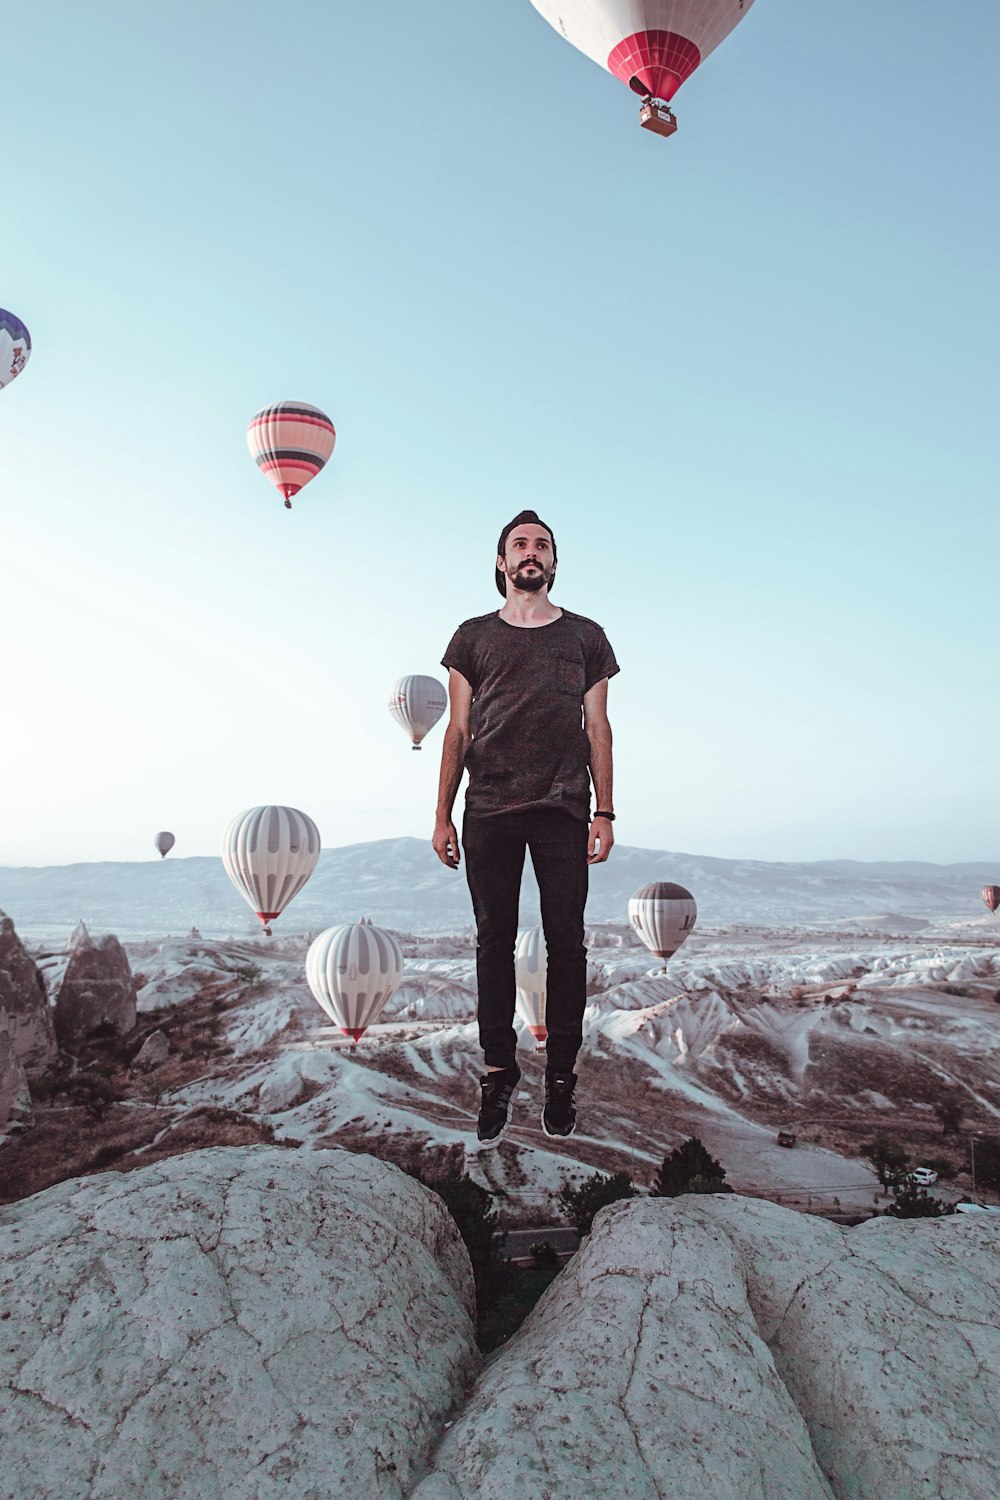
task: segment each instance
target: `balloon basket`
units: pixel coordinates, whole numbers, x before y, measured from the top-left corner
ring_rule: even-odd
[[[650,99],[645,102],[641,108],[639,118],[641,127],[664,137],[668,137],[675,133],[678,127],[676,117],[668,105],[656,102]]]

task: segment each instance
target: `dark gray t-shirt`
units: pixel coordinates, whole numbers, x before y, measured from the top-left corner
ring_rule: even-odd
[[[465,763],[470,776],[465,812],[481,816],[554,807],[587,822],[590,812],[590,743],[583,727],[582,698],[596,683],[620,670],[602,627],[565,609],[560,618],[545,626],[530,628],[511,626],[495,612],[465,621],[456,631],[442,659],[442,665],[458,670],[473,690],[472,737]]]

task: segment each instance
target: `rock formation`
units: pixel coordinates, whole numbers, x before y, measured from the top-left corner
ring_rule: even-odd
[[[803,1500],[834,1495],[845,1500],[911,1500],[915,1496],[992,1500],[1000,1493],[1000,1305],[996,1296],[1000,1247],[996,1222],[959,1218],[905,1222],[882,1218],[848,1231],[759,1200],[720,1196],[638,1200],[602,1211],[590,1238],[479,1383],[436,1455],[433,1471],[414,1492],[415,1500],[552,1500],[589,1495],[630,1499]]]
[[[10,1034],[6,1012],[0,1009],[0,1132],[12,1127],[21,1128],[33,1124],[33,1113],[27,1077],[14,1049],[13,1041]]]
[[[145,1071],[153,1070],[164,1063],[170,1054],[170,1045],[167,1035],[161,1030],[157,1029],[146,1038],[138,1052],[132,1061],[132,1067]]]
[[[56,1055],[56,1041],[47,993],[38,969],[23,947],[10,918],[0,912],[0,1008],[7,1012],[7,1026],[13,1050],[29,1079],[39,1076],[44,1072]]]
[[[125,950],[116,937],[109,935],[95,942],[84,936],[76,942],[57,992],[55,1008],[55,1029],[60,1047],[72,1053],[98,1028],[110,1027],[119,1034],[129,1033],[136,1024],[136,986]]]
[[[367,1156],[261,1147],[200,1151],[130,1173],[69,1182],[0,1211],[0,1421],[5,1443],[0,1500],[77,1495],[81,1500],[328,1497],[339,1500],[763,1500],[993,1500],[1000,1491],[1000,1309],[1000,1237],[992,1215],[906,1222],[881,1218],[849,1231],[762,1201],[732,1196],[634,1200],[602,1211],[592,1233],[520,1329],[468,1389],[479,1363],[471,1334],[472,1283],[466,1254],[439,1200],[403,1174]]]
[[[5,1435],[0,1497],[61,1496],[92,1500],[204,1500],[208,1496],[400,1499],[411,1489],[419,1465],[478,1365],[472,1318],[474,1287],[463,1245],[441,1201],[391,1166],[349,1153],[227,1147],[178,1157],[133,1173],[72,1181],[0,1210],[0,1427]]]

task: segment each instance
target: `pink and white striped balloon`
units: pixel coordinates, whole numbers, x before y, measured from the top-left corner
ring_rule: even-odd
[[[286,508],[291,508],[291,498],[323,468],[335,449],[336,434],[333,422],[320,408],[301,401],[283,401],[263,408],[252,418],[247,431],[248,448],[260,470],[278,489],[284,498]]]

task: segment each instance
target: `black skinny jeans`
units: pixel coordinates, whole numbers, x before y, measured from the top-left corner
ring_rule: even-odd
[[[572,1071],[582,1040],[582,1022],[585,1005],[587,956],[584,941],[584,911],[588,890],[588,825],[563,812],[549,810],[482,817],[465,815],[462,838],[468,882],[477,924],[477,962],[479,1035],[487,1067],[512,1067],[515,1062],[516,1033],[513,1027],[516,988],[514,962],[520,890],[525,852],[528,848],[538,885],[547,953],[546,1015],[548,1066],[552,1071]]]

